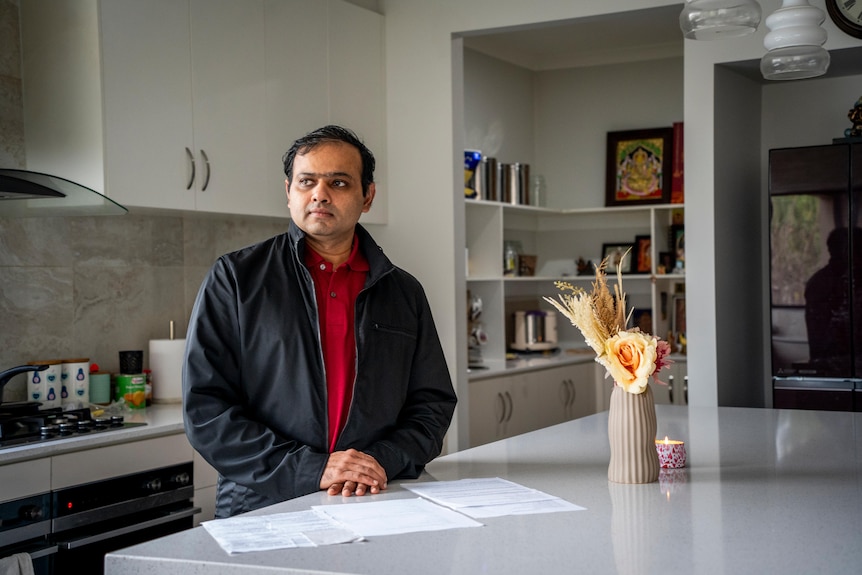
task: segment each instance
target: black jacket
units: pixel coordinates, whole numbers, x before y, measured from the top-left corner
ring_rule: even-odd
[[[219,258],[202,284],[190,319],[183,372],[184,423],[191,445],[220,473],[215,516],[224,517],[317,491],[327,459],[327,399],[315,296],[311,275],[304,264],[305,234],[291,222],[287,233]],[[370,268],[364,288],[357,299],[355,312],[357,357],[355,388],[347,420],[335,450],[354,448],[371,455],[385,468],[388,480],[417,477],[426,463],[439,454],[457,401],[424,290],[414,277],[392,264],[367,232],[357,224],[357,236]]]

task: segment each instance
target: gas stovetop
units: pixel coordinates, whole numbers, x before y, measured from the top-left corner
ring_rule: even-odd
[[[0,404],[0,449],[14,446],[51,441],[90,434],[108,432],[126,428],[147,425],[142,422],[126,422],[122,415],[92,417],[90,409],[76,409],[64,411],[60,408],[53,408],[26,414],[4,413]]]

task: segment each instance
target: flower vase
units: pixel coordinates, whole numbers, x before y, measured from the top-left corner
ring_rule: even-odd
[[[628,393],[620,385],[615,385],[611,395],[608,425],[608,431],[611,455],[608,471],[608,479],[614,483],[636,484],[657,482],[660,468],[655,442],[657,427],[653,393],[649,385],[643,393],[636,394]]]

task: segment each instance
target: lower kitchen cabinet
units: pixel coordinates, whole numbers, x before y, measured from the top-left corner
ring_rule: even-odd
[[[685,356],[675,356],[671,359],[675,362],[662,372],[661,380],[668,385],[660,385],[652,384],[656,403],[662,403],[678,405],[688,405],[688,389],[687,362]],[[658,401],[660,396],[663,401]]]
[[[592,362],[568,365],[475,380],[469,382],[470,396],[470,445],[475,446],[506,438],[595,413],[597,409],[595,368]]]

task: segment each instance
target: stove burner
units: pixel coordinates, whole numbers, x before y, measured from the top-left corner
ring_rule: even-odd
[[[0,418],[0,448],[61,439],[80,435],[146,425],[145,423],[126,423],[122,414],[106,417],[92,418],[89,409],[77,409],[64,411],[59,407],[22,415],[3,414]]]

